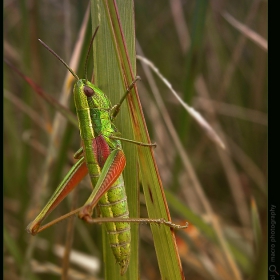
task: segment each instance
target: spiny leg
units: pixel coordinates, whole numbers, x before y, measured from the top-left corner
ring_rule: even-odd
[[[170,221],[168,221],[162,218],[158,219],[142,218],[115,218],[117,217],[111,218],[90,218],[92,217],[88,218],[86,222],[89,223],[99,223],[114,222],[118,222],[137,223],[145,223],[154,224],[152,223],[165,225],[167,226],[174,229],[184,229],[188,227],[188,223],[187,221],[185,225],[182,225],[176,224]]]
[[[179,225],[174,223],[170,221],[168,221],[162,218],[158,219],[140,218],[107,218],[101,217],[103,218],[93,218],[87,215],[87,219],[82,219],[87,223],[91,224],[96,223],[119,222],[136,223],[148,223],[152,224],[152,223],[164,225],[174,229],[184,229],[188,227],[188,223],[187,221],[185,225]],[[66,214],[40,227],[37,232],[32,234],[36,234],[57,223],[66,219],[83,211],[85,206],[83,206]]]
[[[138,80],[141,80],[140,76],[136,76],[136,77],[133,81],[129,86],[124,94],[121,99],[119,103],[115,105],[111,108],[112,114],[111,113],[112,119],[113,120],[114,120],[118,114],[120,110],[120,108],[123,102],[126,98],[127,96],[130,92],[135,84]]]
[[[140,142],[133,140],[128,139],[117,136],[112,135],[108,138],[119,140],[126,142],[132,143],[140,146],[149,147],[155,147],[158,145],[155,143],[146,143]]]

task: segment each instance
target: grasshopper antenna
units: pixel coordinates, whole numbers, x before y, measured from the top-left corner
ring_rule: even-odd
[[[46,44],[40,39],[38,39],[41,44],[50,52],[62,63],[64,64],[64,65],[70,72],[75,78],[75,79],[79,80],[79,77],[77,75],[64,60],[57,54]]]
[[[89,55],[94,39],[99,28],[99,24],[96,28],[91,40],[87,53],[85,65],[85,74],[86,82],[88,81],[87,74],[87,68]]]

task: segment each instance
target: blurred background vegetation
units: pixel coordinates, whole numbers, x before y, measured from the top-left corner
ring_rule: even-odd
[[[267,190],[267,1],[205,1],[168,0],[152,1],[135,0],[136,53],[151,60],[182,98],[187,103],[201,113],[224,141],[227,150],[222,149],[209,139],[206,132],[191,118],[159,78],[146,72],[139,61],[137,65],[137,73],[143,80],[137,84],[151,139],[158,144],[155,154],[173,220],[179,222],[189,221],[189,228],[183,232],[176,232],[178,247],[186,279],[265,279]],[[36,241],[25,232],[26,226],[35,216],[73,163],[73,154],[80,146],[79,133],[70,123],[55,144],[58,152],[48,163],[51,169],[45,172],[49,141],[52,136],[55,109],[37,96],[32,88],[8,66],[4,64],[4,279],[60,279],[61,253],[66,237],[66,222],[62,222],[40,234]],[[88,1],[35,1],[22,1],[4,0],[4,57],[49,94],[59,100],[66,71],[38,42],[38,37],[46,42],[68,62],[71,57],[74,45],[79,39],[78,34],[87,10]],[[102,254],[100,240],[101,233],[99,225],[88,227],[76,219],[72,250],[75,254],[70,262],[72,279],[97,279]],[[141,225],[140,267],[141,279],[159,279],[159,273],[149,226]],[[88,183],[86,179],[75,195],[77,205],[82,205],[88,194]],[[89,21],[79,70],[82,74],[85,56],[92,28]],[[73,195],[68,200],[64,201],[51,217],[56,217],[70,210]],[[46,175],[48,180],[47,189],[40,188]],[[167,111],[154,95],[157,90]],[[142,217],[146,215],[144,200],[141,206]],[[69,106],[73,111],[73,103],[71,97]],[[81,253],[86,256],[81,262]],[[182,146],[177,145],[178,138]]]

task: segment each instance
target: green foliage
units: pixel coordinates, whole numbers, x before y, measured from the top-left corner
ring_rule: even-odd
[[[144,1],[134,0],[137,54],[142,50],[145,56],[152,61],[179,94],[202,114],[225,141],[227,148],[226,152],[221,151],[183,110],[160,80],[146,75],[140,63],[131,67],[142,79],[137,85],[151,141],[158,143],[154,152],[164,188],[168,189],[167,200],[171,213],[172,221],[190,221],[190,226],[186,231],[175,232],[184,274],[187,279],[233,279],[243,279],[263,275],[266,267],[254,265],[264,263],[265,247],[262,243],[263,230],[266,226],[267,120],[267,52],[226,19],[225,11],[265,39],[267,24],[267,2],[245,1],[240,2],[224,1],[222,6],[215,2],[201,1]],[[4,279],[29,279],[33,276],[42,279],[61,279],[59,270],[65,263],[54,254],[55,244],[64,245],[67,235],[65,230],[67,222],[63,222],[40,234],[39,238],[28,236],[24,228],[35,217],[57,185],[73,164],[73,155],[80,145],[78,129],[70,123],[65,131],[62,124],[66,118],[57,116],[57,110],[38,97],[26,82],[5,64],[4,69],[4,198]],[[73,59],[73,50],[76,43],[81,43],[80,58],[75,59],[78,76],[83,78],[85,55],[92,32],[98,21],[98,10],[91,8],[92,20],[85,24],[85,36],[79,37],[79,31],[86,14],[87,3],[81,0],[78,4],[66,1],[24,1],[16,2],[4,1],[4,57],[41,87],[45,93],[50,95],[68,108],[73,109],[71,81],[65,77],[67,70],[41,46],[37,39],[42,39],[68,63]],[[118,62],[113,57],[114,49],[108,38],[112,36],[108,27],[101,26],[94,47],[94,62],[90,59],[89,76],[94,66],[95,83],[109,96],[114,105],[124,91],[127,77],[122,75]],[[150,158],[147,165],[142,163],[148,158],[145,149],[139,152],[133,145],[127,144],[123,146],[128,160],[125,172],[131,215],[145,217],[151,215],[148,186],[149,174],[154,167]],[[138,224],[133,227],[133,253],[127,279],[135,279],[135,275],[140,274],[140,278],[160,279],[161,259],[171,262],[169,252],[156,256],[157,244],[166,242],[160,230],[153,237],[148,226],[140,225],[140,245],[138,249]],[[101,245],[101,230],[99,225],[88,225],[75,221],[72,250],[87,254],[88,258],[108,255]],[[121,111],[115,123],[124,137],[147,142],[143,126],[138,128],[140,132],[138,136],[131,129],[131,113],[136,101],[132,99]],[[133,16],[131,0],[119,8],[121,13],[132,13],[122,21],[127,42],[131,63],[134,57]],[[160,104],[156,104],[152,94],[156,87],[163,99],[171,120],[184,148],[179,151],[168,125],[162,120]],[[76,192],[78,205],[82,205],[90,192],[86,179]],[[69,200],[63,202],[48,220],[70,211],[71,195]],[[70,262],[71,269],[93,280],[92,272]],[[156,179],[149,187],[153,190],[152,197],[162,196]],[[138,176],[146,197],[138,193]],[[160,211],[153,214],[160,215],[166,211],[165,206],[160,206]],[[105,262],[114,267],[116,261],[112,259]],[[191,166],[191,170],[184,161],[186,154]],[[93,1],[94,4],[103,5],[104,1]],[[118,271],[111,270],[113,280]],[[254,203],[252,209],[250,204],[252,196]],[[138,119],[141,111],[135,111]]]

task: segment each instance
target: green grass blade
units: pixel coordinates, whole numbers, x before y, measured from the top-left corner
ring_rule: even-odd
[[[158,170],[155,162],[152,149],[149,148],[137,147],[140,171],[146,202],[149,218],[163,218],[169,220],[170,216]],[[161,275],[162,279],[184,279],[180,260],[178,254],[175,239],[172,231],[165,226],[151,225],[152,232]],[[119,69],[122,74],[126,88],[134,79],[135,75],[132,69],[130,58],[129,58],[123,30],[124,25],[121,19],[116,1],[107,1],[103,0],[113,40],[119,63]],[[136,88],[135,86],[128,98],[130,116],[133,124],[133,130],[136,141],[150,143],[150,140]]]
[[[15,261],[18,266],[21,266],[23,262],[23,257],[21,253],[19,248],[18,248],[16,243],[15,243],[13,239],[10,235],[7,229],[4,226],[3,232],[4,230],[4,243],[5,245],[11,253],[11,254],[14,258]]]
[[[125,91],[122,76],[119,70],[118,63],[111,35],[102,1],[91,1],[92,29],[95,30],[96,26],[100,25],[99,30],[94,42],[94,82],[109,98],[114,106],[121,98]],[[131,229],[132,235],[130,265],[125,275],[121,278],[119,266],[116,262],[106,239],[106,234],[103,228],[104,253],[105,271],[106,279],[137,279],[139,274],[138,269],[139,260],[138,259],[138,224],[131,224]],[[123,143],[123,148],[126,156],[127,164],[124,173],[124,177],[127,193],[130,217],[139,217],[139,185],[137,181],[136,152],[135,145]],[[136,66],[135,51],[134,19],[133,14],[133,2],[130,0],[120,0],[120,13],[122,21],[125,27],[125,37],[127,42],[129,55],[131,59],[134,63],[133,68],[135,73]],[[116,125],[124,138],[133,139],[133,134],[127,107],[125,102],[119,114],[116,119]]]

